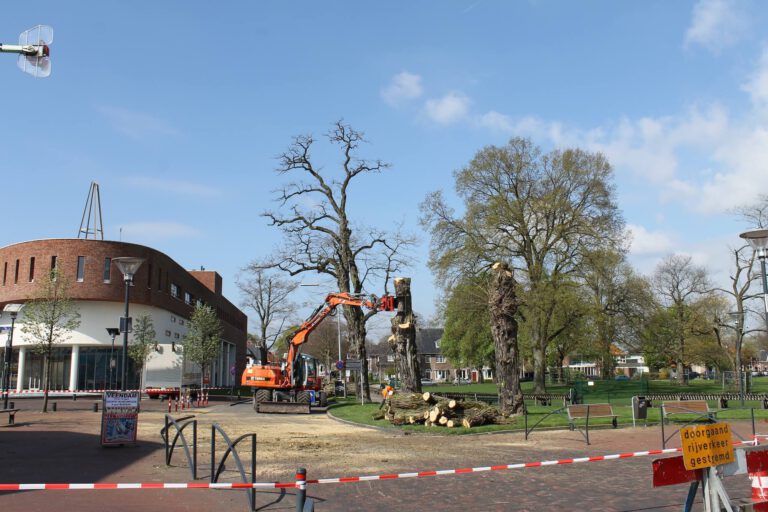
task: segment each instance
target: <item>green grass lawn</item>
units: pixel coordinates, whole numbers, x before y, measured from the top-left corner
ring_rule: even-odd
[[[670,381],[594,381],[593,387],[582,383],[581,388],[585,403],[608,403],[612,405],[620,426],[632,426],[631,397],[637,395],[672,393],[700,393],[715,394],[723,392],[721,381],[696,379],[682,386]],[[351,399],[332,406],[331,414],[340,418],[357,423],[385,428],[397,428],[405,431],[447,434],[452,435],[506,430],[521,431],[525,429],[524,418],[520,417],[506,425],[490,425],[466,429],[462,427],[450,429],[442,427],[428,427],[421,425],[410,425],[395,427],[385,420],[373,420],[372,415],[378,408],[378,404],[367,404],[362,406]],[[542,420],[538,428],[568,428],[567,417],[563,414],[549,414],[563,405],[553,402],[553,407],[544,407],[527,401],[529,426]],[[768,410],[762,410],[762,401],[746,401],[742,409],[738,400],[730,400],[727,407],[716,416],[723,420],[747,420],[751,418],[753,407],[756,421],[768,421]],[[496,394],[497,390],[493,383],[482,384],[425,386],[424,390],[437,393],[446,392]],[[753,393],[768,393],[768,378],[755,378],[752,387]],[[655,425],[660,423],[660,408],[658,403],[648,410],[648,425]],[[547,386],[547,392],[555,394],[566,394],[571,386]],[[590,426],[610,426],[611,418],[591,418]],[[696,415],[681,415],[676,418],[681,422],[694,420]],[[527,382],[522,384],[524,392],[532,393],[533,383]],[[709,401],[710,408],[719,409],[719,402]]]
[[[609,403],[617,405],[631,405],[631,396],[652,394],[691,393],[700,393],[715,394],[724,392],[721,381],[717,380],[694,379],[688,385],[679,385],[675,382],[670,380],[638,381],[607,381],[595,380],[591,387],[586,380],[578,385],[585,403]],[[494,383],[485,383],[481,384],[424,386],[424,390],[436,392],[473,393],[496,394],[497,389]],[[752,393],[768,393],[768,377],[754,378],[752,385]],[[551,385],[546,387],[547,393],[560,394],[567,394],[570,388],[576,385]],[[523,382],[521,386],[524,393],[533,393],[533,382]],[[747,406],[761,407],[763,403],[747,402]],[[737,404],[732,401],[728,404],[733,407]],[[729,392],[736,392],[733,390],[725,390]]]
[[[449,429],[442,427],[428,427],[421,425],[414,425],[394,426],[386,420],[373,420],[372,416],[378,409],[378,404],[370,404],[362,405],[353,401],[345,401],[332,406],[329,412],[336,417],[359,424],[415,432],[433,433],[451,435],[499,431],[523,431],[525,427],[525,419],[521,417],[515,418],[510,424],[498,425],[488,425],[467,429],[460,427]],[[550,414],[559,407],[549,407],[537,406],[528,404],[528,421],[530,426],[542,419],[538,428],[568,428],[567,416],[563,414]],[[751,416],[751,409],[729,408],[718,413],[717,418],[723,420],[749,420]],[[630,406],[614,405],[613,412],[618,415],[619,426],[632,426],[632,410]],[[658,425],[660,421],[660,408],[654,407],[648,410],[647,425]],[[611,423],[610,418],[591,418],[590,427],[609,427]],[[768,421],[768,411],[756,408],[754,412],[756,421]],[[696,415],[678,415],[676,420],[679,424],[696,419]],[[758,407],[754,404],[747,402],[746,407]]]

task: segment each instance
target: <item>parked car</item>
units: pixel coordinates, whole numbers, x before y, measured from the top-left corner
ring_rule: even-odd
[[[435,385],[437,384],[433,381],[429,379],[421,379],[421,385],[424,386],[428,386]]]
[[[624,375],[618,375],[615,377],[615,381],[629,381],[630,379],[628,376]]]

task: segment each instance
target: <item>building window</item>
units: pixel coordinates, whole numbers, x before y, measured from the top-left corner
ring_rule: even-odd
[[[107,257],[106,257],[104,261],[104,266],[103,279],[104,283],[110,283],[111,279],[110,280],[111,274],[111,258]]]
[[[179,319],[179,325],[183,326],[185,322],[184,321],[183,319]]]
[[[189,292],[185,292],[184,295],[184,302],[187,304],[191,304],[192,302],[192,296]]]
[[[8,263],[6,262],[4,263],[3,282],[3,286],[7,285],[6,284],[7,277]]]
[[[15,263],[15,267],[14,284],[17,284],[18,282],[19,273],[20,265],[20,260],[18,259],[16,259]]]
[[[171,335],[171,331],[169,330],[165,330],[165,335],[168,337],[172,336]]]
[[[171,321],[172,323],[176,323],[176,318],[175,316],[171,316]]]
[[[53,255],[55,256],[51,256],[51,265],[50,267],[51,271],[55,270],[57,267],[57,256]]]
[[[445,363],[446,361],[446,360],[445,356],[439,355],[435,357],[435,362],[438,363]]]
[[[171,296],[175,298],[179,298],[179,286],[172,282],[170,286]]]
[[[177,333],[174,333],[174,337],[175,339],[179,339],[180,337],[179,333],[175,332]]]
[[[77,271],[76,278],[77,282],[83,282],[84,280],[85,261],[85,257],[83,256],[78,256],[77,263]]]
[[[35,257],[31,257],[30,259],[29,274],[29,282],[34,282],[35,261]]]
[[[151,263],[148,264],[147,283],[147,288],[151,290],[151,283],[153,272],[152,273],[153,268]]]
[[[161,282],[162,284],[162,269],[158,267],[157,291],[162,291]]]

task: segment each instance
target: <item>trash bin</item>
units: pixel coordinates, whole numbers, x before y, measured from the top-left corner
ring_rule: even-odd
[[[335,396],[340,397],[345,397],[346,395],[346,391],[345,382],[342,380],[335,380],[334,385],[334,392]]]
[[[647,420],[647,409],[651,401],[642,396],[637,396],[633,398],[634,418],[637,420]]]

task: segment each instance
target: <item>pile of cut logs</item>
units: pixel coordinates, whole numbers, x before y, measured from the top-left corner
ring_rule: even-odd
[[[374,419],[386,419],[395,425],[416,424],[423,424],[427,426],[443,426],[449,428],[461,426],[468,428],[488,424],[501,424],[507,421],[497,409],[483,402],[467,401],[458,401],[437,396],[429,391],[422,394],[414,393],[398,393],[390,394],[386,399],[380,410],[373,415]]]

